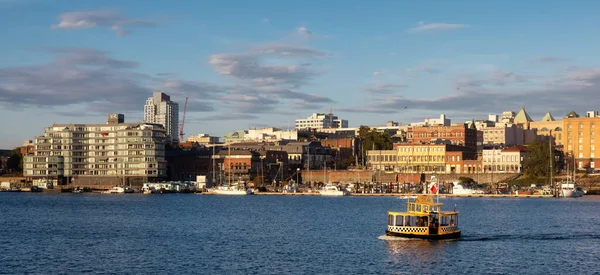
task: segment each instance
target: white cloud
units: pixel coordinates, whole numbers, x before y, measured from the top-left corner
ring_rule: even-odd
[[[68,12],[64,13],[59,16],[60,22],[51,26],[54,29],[65,29],[69,30],[78,29],[94,28],[99,26],[106,27],[114,31],[118,36],[124,36],[132,32],[122,28],[126,27],[155,26],[156,22],[148,20],[129,18],[119,14],[119,12],[115,10],[98,10],[96,11],[86,11]]]
[[[412,28],[408,31],[415,32],[425,32],[442,31],[455,30],[467,27],[467,25],[461,24],[438,23],[426,23],[422,21],[418,22],[417,26],[413,28]]]
[[[151,95],[152,91],[162,88],[167,92],[176,95],[188,95],[192,98],[201,98],[202,102],[190,105],[191,109],[197,111],[211,111],[213,106],[206,100],[217,100],[215,94],[223,94],[224,90],[216,86],[207,84],[172,80],[162,83],[164,80],[130,70],[140,67],[137,62],[117,59],[110,57],[108,52],[87,48],[50,48],[46,51],[54,55],[54,60],[45,64],[0,68],[0,101],[3,105],[10,106],[39,107],[50,110],[59,106],[73,106],[78,105],[83,110],[68,107],[74,114],[78,111],[90,114],[103,113],[118,111],[134,111],[139,110],[141,104]]]
[[[419,96],[418,91],[412,91],[407,86],[404,90],[408,96],[402,96],[392,93],[387,97],[377,96],[372,101],[353,108],[342,108],[341,111],[360,113],[395,114],[402,112],[405,107],[416,112],[422,111],[426,114],[455,113],[453,120],[458,121],[462,119],[485,118],[489,112],[500,112],[513,109],[517,109],[524,105],[528,106],[527,111],[533,116],[541,117],[547,110],[551,110],[555,116],[574,110],[584,111],[598,109],[597,94],[600,89],[600,68],[586,68],[562,72],[546,85],[515,87],[509,84],[531,82],[538,77],[523,76],[509,71],[498,70],[485,75],[481,79],[474,76],[477,81],[474,86],[457,89],[448,89],[453,91],[445,95],[430,98]],[[374,86],[370,92],[378,92],[377,88],[386,88]],[[392,89],[382,89],[386,92]]]
[[[407,87],[406,85],[396,84],[383,84],[379,83],[381,84],[376,84],[370,87],[363,89],[366,91],[373,94],[390,94],[398,91]]]
[[[375,72],[374,72],[371,74],[375,77],[383,75],[383,72],[377,71]]]
[[[264,18],[263,21],[263,23],[268,24],[270,23],[270,20],[268,18]]]
[[[297,27],[296,32],[300,34],[311,35],[312,33],[309,29],[303,26],[298,28]]]

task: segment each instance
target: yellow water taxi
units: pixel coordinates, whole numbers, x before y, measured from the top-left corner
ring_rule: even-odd
[[[450,212],[440,212],[441,203],[435,203],[432,195],[420,195],[413,201],[409,200],[407,203],[407,212],[388,212],[388,228],[385,235],[410,238],[433,239],[455,239],[460,237],[461,233],[458,227],[458,212],[454,211]]]

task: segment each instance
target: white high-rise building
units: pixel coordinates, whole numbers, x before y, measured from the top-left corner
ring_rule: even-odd
[[[297,119],[295,122],[295,126],[296,130],[311,129],[320,129],[341,128],[348,128],[348,120],[339,119],[339,118],[331,113],[327,114],[321,113],[313,113],[313,115],[304,119]]]
[[[144,107],[144,122],[153,123],[164,125],[166,131],[167,137],[170,141],[178,141],[179,137],[179,131],[178,127],[179,123],[179,112],[178,103],[171,101],[170,96],[161,92],[154,92],[152,97],[148,98]]]

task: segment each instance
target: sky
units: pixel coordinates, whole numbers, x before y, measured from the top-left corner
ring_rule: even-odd
[[[187,137],[201,133],[220,136],[232,131],[257,127],[293,128],[295,119],[305,118],[316,112],[334,114],[349,121],[350,127],[383,125],[390,120],[406,124],[445,113],[455,123],[475,119],[486,119],[488,115],[525,108],[535,121],[549,111],[557,118],[572,110],[581,113],[600,109],[600,35],[599,1],[482,1],[476,0],[438,1],[366,1],[362,0],[294,1],[261,0],[257,1],[140,1],[0,0],[0,119],[1,123],[0,148],[11,148],[37,136],[54,123],[105,123],[109,113],[124,113],[126,122],[142,121],[145,101],[155,91],[163,91],[180,104],[181,117],[186,96],[188,104],[184,130]]]

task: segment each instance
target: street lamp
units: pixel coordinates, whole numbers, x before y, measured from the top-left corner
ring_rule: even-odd
[[[296,176],[296,184],[299,184],[299,176],[300,168],[297,168],[296,171],[297,171]]]

